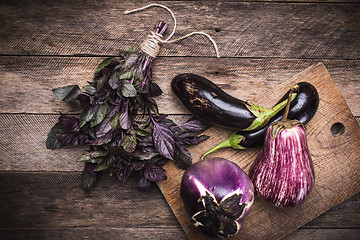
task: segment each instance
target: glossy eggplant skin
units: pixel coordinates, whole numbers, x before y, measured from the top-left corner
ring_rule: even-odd
[[[317,91],[315,87],[311,84],[307,82],[298,82],[299,89],[295,98],[291,103],[288,116],[289,120],[297,119],[303,124],[307,123],[312,119],[316,112],[318,108],[319,102],[319,96]],[[250,132],[242,131],[238,131],[237,134],[245,137],[240,143],[241,147],[250,148],[259,146],[263,144],[265,139],[265,135],[267,130],[273,123],[281,120],[284,113],[284,108],[272,118],[269,121],[264,127],[256,131]],[[289,95],[289,91],[278,101],[280,102],[286,99]]]
[[[235,98],[226,93],[215,84],[207,79],[198,75],[186,73],[178,75],[172,80],[171,84],[172,90],[178,99],[186,109],[187,109],[197,118],[209,124],[222,127],[237,130],[247,129],[254,121],[256,117],[249,109],[250,105],[246,102]]]

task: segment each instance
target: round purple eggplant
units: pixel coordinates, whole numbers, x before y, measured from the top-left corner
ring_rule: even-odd
[[[221,158],[213,158],[202,160],[190,166],[185,172],[182,179],[180,192],[183,203],[184,202],[185,208],[191,217],[192,223],[202,232],[211,237],[221,237],[226,238],[237,234],[241,228],[244,220],[248,214],[253,204],[254,198],[254,186],[247,174],[236,164],[228,160]]]

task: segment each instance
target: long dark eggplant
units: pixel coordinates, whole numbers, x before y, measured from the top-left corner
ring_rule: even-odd
[[[318,108],[319,102],[319,96],[317,91],[315,87],[309,83],[305,82],[301,82],[297,84],[299,87],[296,97],[291,102],[289,111],[288,115],[288,119],[291,120],[297,119],[301,123],[305,125],[312,119],[316,112]],[[274,116],[274,117],[270,119],[266,125],[262,128],[258,130],[254,131],[234,131],[228,139],[214,147],[203,155],[203,159],[207,155],[219,149],[226,147],[231,147],[237,149],[251,148],[263,145],[265,139],[265,135],[267,130],[273,123],[281,120],[284,113],[284,109],[283,109]],[[278,103],[283,102],[289,95],[289,90],[279,101]]]
[[[286,98],[284,101],[280,102],[270,109],[266,109],[260,106],[244,101],[235,98],[229,95],[208,79],[194,74],[180,74],[173,79],[171,83],[172,90],[178,99],[187,110],[195,117],[209,124],[239,131],[251,131],[259,129],[265,126],[267,122],[286,106]],[[293,98],[297,95],[293,94]]]

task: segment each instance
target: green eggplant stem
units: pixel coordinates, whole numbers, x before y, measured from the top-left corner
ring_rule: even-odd
[[[201,159],[204,159],[207,155],[216,151],[219,149],[229,147],[231,147],[235,149],[246,149],[240,145],[240,143],[244,138],[244,136],[240,135],[237,134],[237,131],[234,131],[230,136],[229,138],[217,145],[202,155]]]
[[[284,108],[286,107],[288,100],[289,99],[287,99],[272,107],[272,108],[267,109],[263,109],[263,108],[256,105],[252,105],[249,109],[256,117],[256,118],[251,125],[247,128],[242,130],[243,131],[251,131],[259,129],[265,126],[272,117],[273,117]],[[297,93],[292,93],[291,96],[291,102],[297,95]]]
[[[273,117],[279,112],[287,106],[285,113],[287,118],[287,113],[289,109],[290,104],[287,103],[290,102],[297,96],[296,92],[298,88],[298,85],[296,85],[291,88],[288,99],[283,101],[271,108],[265,109],[260,106],[256,105],[250,105],[252,106],[248,109],[253,112],[256,118],[252,124],[247,128],[241,131],[246,131],[255,130],[259,129],[265,126],[272,117]],[[229,136],[229,138],[222,142],[217,145],[202,155],[201,159],[204,159],[207,155],[216,151],[222,148],[231,147],[234,149],[246,149],[240,145],[241,141],[244,139],[244,135],[238,135],[236,130]]]

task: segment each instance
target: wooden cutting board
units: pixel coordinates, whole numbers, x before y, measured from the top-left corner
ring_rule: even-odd
[[[306,126],[309,146],[313,161],[316,178],[316,182],[312,191],[304,203],[295,209],[279,209],[271,206],[256,197],[253,207],[240,232],[232,239],[277,239],[283,237],[353,195],[360,191],[360,128],[323,64],[319,63],[310,67],[282,84],[274,94],[260,97],[255,103],[277,102],[280,97],[294,84],[301,81],[306,81],[312,84],[317,88],[320,98],[319,108],[315,116]],[[165,165],[169,179],[158,184],[162,192],[189,239],[207,239],[190,222],[190,217],[184,210],[179,191],[182,176],[185,171],[178,169],[172,162]],[[248,173],[251,164],[259,153],[260,148],[244,150],[223,149],[208,156],[209,157],[224,157],[236,163]],[[202,153],[228,137],[231,131],[216,127],[212,127],[204,133],[210,135],[210,139],[189,149],[193,157],[193,162],[199,161]]]

